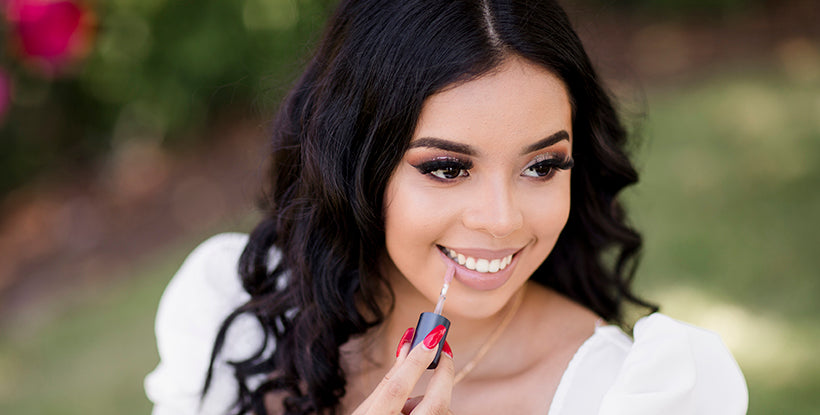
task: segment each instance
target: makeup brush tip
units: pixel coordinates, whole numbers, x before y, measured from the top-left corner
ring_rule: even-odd
[[[455,270],[455,264],[451,262],[448,266],[447,273],[446,271],[445,278],[445,284],[449,284],[452,280],[454,276]]]

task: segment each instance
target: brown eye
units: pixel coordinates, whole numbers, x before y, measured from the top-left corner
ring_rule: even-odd
[[[533,177],[544,177],[549,175],[553,172],[553,167],[548,165],[544,165],[543,163],[539,163],[532,166],[527,169],[525,175]]]
[[[420,164],[414,167],[422,174],[429,176],[434,180],[443,181],[451,181],[463,177],[469,176],[469,170],[472,166],[472,163],[468,162],[463,162],[457,159],[451,159],[440,159],[428,161]]]
[[[444,168],[443,168],[430,172],[430,174],[443,179],[454,179],[463,176],[467,175],[467,171],[455,166],[449,166]]]
[[[525,169],[522,175],[528,177],[544,179],[547,179],[553,176],[557,170],[567,170],[572,168],[574,164],[573,159],[568,157],[566,158],[556,158],[539,161],[531,165]]]

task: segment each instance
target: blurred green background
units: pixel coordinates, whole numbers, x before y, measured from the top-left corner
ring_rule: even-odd
[[[163,288],[192,247],[215,231],[250,231],[256,218],[253,208],[264,151],[266,124],[278,101],[303,65],[334,2],[327,0],[200,0],[196,5],[162,0],[62,1],[78,12],[80,33],[55,53],[53,39],[31,39],[30,15],[20,1],[5,3],[0,64],[0,413],[33,414],[149,413],[151,407],[142,390],[142,378],[158,363],[152,329],[155,310]],[[643,181],[625,194],[634,223],[645,233],[646,247],[636,281],[640,292],[659,303],[667,314],[719,331],[746,373],[750,391],[750,414],[814,414],[820,403],[820,364],[813,357],[820,342],[820,278],[820,218],[820,27],[820,13],[814,1],[704,0],[564,2],[590,52],[622,104],[622,108],[640,143],[633,150]]]

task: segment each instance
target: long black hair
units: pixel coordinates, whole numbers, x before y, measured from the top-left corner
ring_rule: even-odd
[[[390,176],[407,149],[424,101],[439,90],[486,74],[512,55],[546,68],[564,82],[572,103],[575,166],[571,180],[571,210],[568,222],[550,255],[530,279],[565,294],[611,322],[622,323],[622,306],[627,302],[648,306],[631,292],[630,285],[642,238],[628,226],[616,195],[626,186],[637,182],[637,174],[625,152],[627,134],[564,11],[552,0],[344,0],[332,17],[312,60],[283,103],[273,123],[269,175],[264,200],[264,218],[254,230],[239,262],[239,273],[251,298],[225,321],[214,345],[212,365],[222,346],[228,326],[239,314],[250,313],[259,319],[275,349],[264,354],[265,346],[251,359],[233,363],[240,390],[237,412],[266,414],[265,395],[275,393],[284,414],[337,413],[340,399],[345,393],[346,377],[340,363],[340,345],[382,322],[387,312],[380,307],[386,294],[393,301],[393,294],[374,261],[385,249],[383,197]],[[264,373],[262,385],[251,389],[248,378]],[[278,250],[280,260],[272,265],[270,255]]]

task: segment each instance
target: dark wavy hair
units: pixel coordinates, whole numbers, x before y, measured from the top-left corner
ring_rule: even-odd
[[[236,412],[266,414],[265,396],[274,392],[284,414],[337,413],[340,399],[345,393],[346,377],[340,363],[340,345],[380,324],[388,311],[379,307],[385,297],[396,300],[376,261],[385,250],[383,197],[389,178],[406,151],[425,99],[446,87],[467,82],[491,71],[511,56],[519,56],[552,72],[565,83],[572,103],[575,165],[571,179],[571,213],[554,249],[530,279],[568,296],[611,322],[622,324],[622,306],[628,302],[652,308],[633,294],[630,287],[642,237],[626,224],[625,213],[616,197],[623,188],[637,181],[637,174],[626,154],[627,134],[564,11],[552,0],[362,0],[342,2],[332,17],[314,56],[284,101],[273,123],[269,176],[263,204],[265,217],[253,231],[240,259],[239,272],[251,299],[228,317],[218,334],[211,360],[211,367],[222,347],[227,329],[238,314],[249,313],[258,318],[275,348],[265,345],[250,359],[233,363],[240,390]],[[260,386],[251,389],[248,380],[258,374],[265,377]],[[281,255],[274,266],[270,257],[277,250]]]

